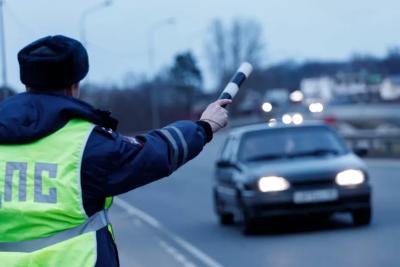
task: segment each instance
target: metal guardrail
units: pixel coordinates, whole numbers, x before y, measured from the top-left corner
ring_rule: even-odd
[[[400,130],[389,130],[385,131],[367,130],[359,130],[352,133],[341,133],[341,134],[353,150],[365,149],[368,151],[367,156],[370,157],[400,157]]]

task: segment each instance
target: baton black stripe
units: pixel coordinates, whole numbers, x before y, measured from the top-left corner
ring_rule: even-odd
[[[232,82],[238,85],[238,87],[240,87],[246,79],[247,78],[245,74],[241,72],[237,72],[235,76],[233,78],[231,82]]]
[[[223,92],[219,98],[220,99],[232,99],[232,97],[229,93],[225,92]]]

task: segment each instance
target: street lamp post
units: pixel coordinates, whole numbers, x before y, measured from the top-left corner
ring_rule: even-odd
[[[2,82],[4,87],[6,87],[8,82],[7,79],[7,69],[6,50],[5,32],[4,21],[4,14],[3,12],[4,0],[0,0],[0,29],[1,47],[1,51],[2,75]]]
[[[88,45],[86,29],[87,18],[92,14],[99,10],[107,7],[111,5],[112,4],[112,0],[104,0],[104,1],[94,6],[90,7],[83,12],[80,19],[80,39],[83,45],[86,49],[88,49]],[[89,77],[89,73],[86,77],[86,82],[87,84]]]
[[[112,4],[112,0],[104,0],[104,1],[94,6],[90,7],[83,12],[80,19],[80,38],[84,46],[86,46],[88,45],[87,41],[86,24],[88,16],[94,13],[99,10],[107,7],[111,5]]]
[[[150,27],[148,33],[148,49],[149,71],[149,78],[152,79],[155,77],[155,50],[154,39],[156,31],[162,27],[162,26],[174,24],[175,22],[175,18],[171,17],[159,21]],[[160,123],[158,102],[157,99],[157,93],[154,84],[151,84],[150,93],[150,98],[152,114],[152,128],[158,128]]]

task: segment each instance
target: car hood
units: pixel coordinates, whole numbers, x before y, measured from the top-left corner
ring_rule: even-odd
[[[348,169],[360,169],[366,172],[366,167],[362,160],[350,152],[349,154],[337,156],[315,157],[307,157],[267,161],[250,163],[244,164],[244,172],[248,178],[256,180],[264,176],[279,176],[284,177],[291,182],[318,181],[328,181],[334,179],[338,172]]]

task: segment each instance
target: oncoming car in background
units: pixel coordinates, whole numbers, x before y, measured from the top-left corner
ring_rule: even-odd
[[[279,216],[317,214],[330,215],[336,212],[350,212],[355,225],[368,225],[371,220],[371,190],[368,179],[368,175],[365,164],[351,151],[333,129],[325,125],[317,123],[305,123],[301,125],[286,125],[278,123],[271,127],[265,124],[241,127],[231,131],[224,145],[219,159],[216,164],[216,183],[214,189],[214,197],[215,209],[221,224],[233,224],[235,219],[242,219],[245,233],[251,231],[256,220],[260,218],[270,218]]]

